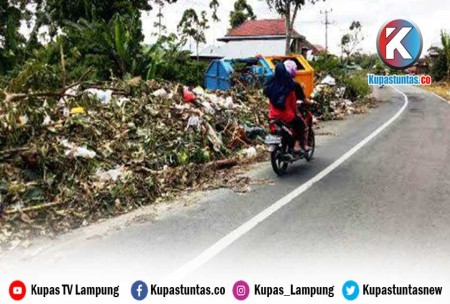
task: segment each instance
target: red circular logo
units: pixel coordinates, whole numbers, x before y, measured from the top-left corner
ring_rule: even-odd
[[[24,283],[20,281],[16,281],[12,282],[9,288],[9,293],[12,299],[18,301],[22,300],[25,297],[26,293],[26,287]]]

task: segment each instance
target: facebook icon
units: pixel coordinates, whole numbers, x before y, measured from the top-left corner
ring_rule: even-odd
[[[148,293],[148,288],[145,282],[141,281],[137,281],[132,285],[131,289],[131,293],[134,299],[138,301],[142,301],[143,300],[147,297]]]

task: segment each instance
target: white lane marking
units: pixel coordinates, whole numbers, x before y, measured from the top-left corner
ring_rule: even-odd
[[[450,101],[435,93],[431,93],[431,94],[449,104],[450,104]]]
[[[394,122],[405,110],[409,103],[408,98],[405,94],[393,86],[392,88],[404,96],[405,103],[400,110],[390,119],[371,134],[359,143],[329,166],[319,173],[314,177],[297,188],[290,193],[273,204],[240,226],[218,241],[195,258],[179,269],[167,278],[170,281],[174,281],[179,280],[192,273],[198,269],[234,242],[254,228],[259,224],[283,207],[289,204],[294,199],[306,191],[333,171],[347,160]]]

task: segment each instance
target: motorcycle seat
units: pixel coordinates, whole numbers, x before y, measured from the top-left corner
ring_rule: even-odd
[[[292,128],[292,125],[284,122],[284,121],[277,119],[271,119],[270,118],[269,123],[274,123],[280,126],[280,127],[284,126],[290,128]]]

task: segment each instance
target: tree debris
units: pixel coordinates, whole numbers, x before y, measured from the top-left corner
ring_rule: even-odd
[[[5,100],[0,100],[0,222],[0,245],[29,239],[35,235],[52,236],[94,222],[99,219],[124,213],[140,206],[150,204],[168,193],[194,188],[201,189],[229,186],[244,189],[243,185],[235,186],[244,181],[226,177],[226,171],[240,164],[265,154],[252,147],[260,143],[267,119],[267,102],[260,92],[240,92],[236,91],[212,93],[197,89],[193,90],[174,83],[155,81],[146,82],[137,77],[131,80],[102,83],[79,82],[66,87],[59,92],[12,94],[5,93]]]

